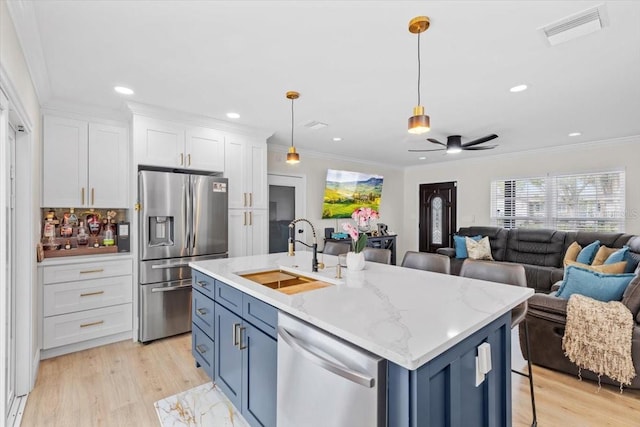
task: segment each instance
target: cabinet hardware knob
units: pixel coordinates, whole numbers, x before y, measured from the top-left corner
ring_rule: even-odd
[[[99,321],[91,322],[90,323],[82,324],[79,326],[82,328],[93,326],[96,326],[104,323],[104,321],[102,320]]]
[[[206,347],[201,344],[200,344],[196,346],[196,350],[201,354],[205,354],[207,351]]]
[[[81,293],[80,296],[81,297],[91,296],[104,294],[104,291],[101,290],[101,291],[90,292],[86,293]]]
[[[205,309],[200,308],[195,311],[199,312],[197,313],[203,316],[207,314],[207,310]]]
[[[102,268],[98,269],[88,270],[80,271],[80,274],[100,273],[105,271],[104,270],[104,269]]]

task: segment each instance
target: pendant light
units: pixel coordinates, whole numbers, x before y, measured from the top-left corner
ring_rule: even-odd
[[[296,164],[300,162],[300,157],[295,148],[293,144],[294,136],[294,105],[293,107],[294,100],[299,98],[300,94],[295,91],[287,91],[286,94],[286,98],[291,100],[291,145],[288,150],[286,163],[291,164]]]
[[[412,19],[409,23],[409,31],[413,34],[418,34],[418,101],[417,105],[413,110],[413,115],[408,120],[408,132],[414,134],[420,134],[428,132],[430,129],[430,117],[424,113],[424,107],[420,105],[420,34],[428,29],[430,25],[430,19],[426,16],[419,16]]]

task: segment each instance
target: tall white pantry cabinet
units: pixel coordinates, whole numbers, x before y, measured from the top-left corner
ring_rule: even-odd
[[[267,152],[266,139],[211,127],[171,121],[134,114],[133,125],[135,165],[169,167],[201,171],[221,172],[228,179],[229,225],[229,257],[268,253],[268,217]]]

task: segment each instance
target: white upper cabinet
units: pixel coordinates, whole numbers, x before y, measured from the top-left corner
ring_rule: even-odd
[[[82,207],[105,208],[127,208],[128,188],[129,162],[127,132],[125,126],[116,126],[48,115],[44,117],[43,146],[43,184],[42,207]]]
[[[141,165],[224,172],[224,135],[216,130],[200,127],[192,127],[185,125],[137,115],[134,118],[134,142],[137,164]]]
[[[267,209],[267,147],[265,141],[234,135],[228,135],[225,146],[225,175],[229,180],[229,208]]]

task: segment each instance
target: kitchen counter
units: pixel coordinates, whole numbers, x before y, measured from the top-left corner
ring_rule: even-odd
[[[298,252],[293,258],[283,253],[193,262],[189,264],[192,268],[221,281],[267,303],[409,370],[415,370],[464,340],[529,298],[533,293],[532,289],[505,285],[484,281],[368,262],[363,271],[342,270],[342,279],[335,279],[337,257],[326,255],[320,258],[328,267],[316,273],[311,271],[311,252]],[[287,295],[244,278],[240,274],[278,268],[334,284],[324,288],[293,295]]]

